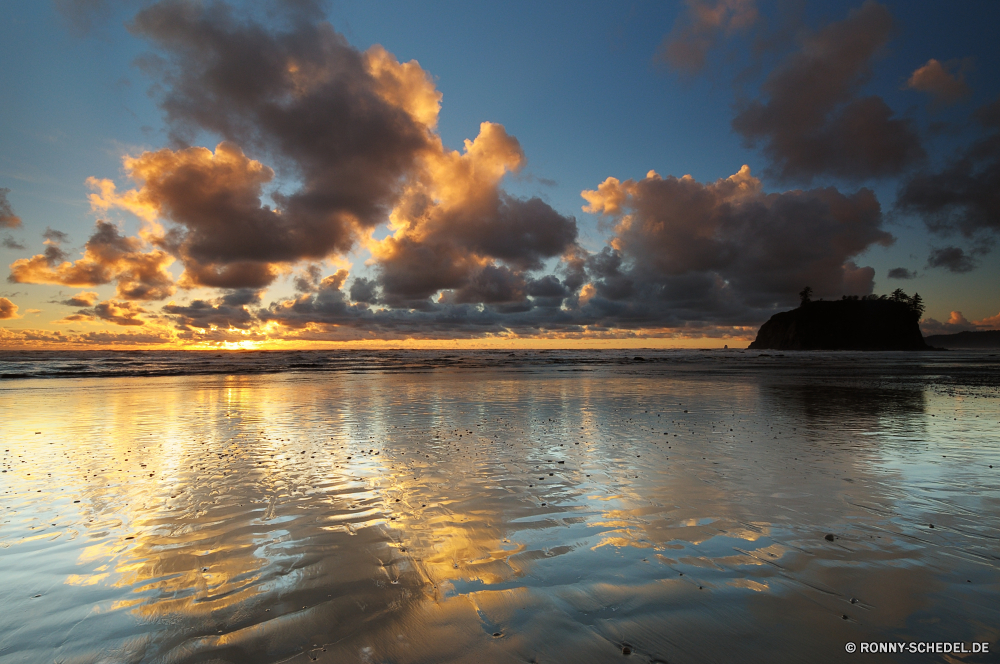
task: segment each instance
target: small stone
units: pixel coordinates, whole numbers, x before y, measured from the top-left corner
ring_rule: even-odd
[[[833,534],[828,534],[823,538],[826,540],[832,542],[834,541],[835,537]]]
[[[632,653],[632,649],[628,646],[623,646],[622,651],[623,655],[629,655]]]

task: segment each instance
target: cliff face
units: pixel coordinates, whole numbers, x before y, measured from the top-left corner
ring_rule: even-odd
[[[754,342],[750,344],[749,349],[797,350],[920,350],[931,349],[924,340],[918,326],[918,318],[905,304],[884,300],[840,300],[811,302],[793,310],[776,314],[761,327]]]

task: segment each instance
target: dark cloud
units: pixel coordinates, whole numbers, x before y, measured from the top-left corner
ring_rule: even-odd
[[[300,292],[311,292],[317,290],[322,274],[321,268],[314,264],[306,267],[302,273],[295,278],[294,282],[296,290]]]
[[[237,289],[226,292],[221,298],[221,303],[230,306],[256,305],[260,303],[261,297],[261,292],[256,290],[247,288],[248,289]]]
[[[342,289],[348,275],[343,271],[325,279],[320,290],[273,304],[257,313],[261,321],[277,323],[305,338],[363,338],[370,333],[382,338],[460,338],[499,334],[627,334],[628,330],[671,328],[675,334],[739,335],[779,309],[793,304],[801,287],[811,285],[818,296],[864,295],[872,291],[875,269],[857,265],[853,259],[875,244],[889,245],[893,237],[883,230],[881,208],[871,191],[864,189],[849,195],[831,188],[766,194],[746,167],[733,177],[704,185],[689,178],[662,178],[652,173],[641,181],[607,179],[596,191],[584,192],[590,210],[609,216],[616,223],[610,245],[594,255],[573,244],[565,249],[554,273],[535,277],[503,262],[461,263],[462,253],[420,255],[417,250],[434,245],[421,240],[402,254],[414,262],[413,279],[420,278],[419,267],[430,265],[436,279],[456,269],[456,286],[444,289],[438,299],[411,300],[389,308],[384,297],[376,298],[372,280],[355,279],[348,294]],[[429,263],[437,257],[444,268]],[[399,257],[389,254],[390,265]]]
[[[743,103],[732,123],[734,129],[752,145],[762,144],[764,152],[772,161],[775,174],[787,180],[808,181],[817,176],[830,175],[856,180],[897,175],[924,158],[924,152],[911,121],[893,117],[893,112],[879,96],[860,97],[862,85],[870,78],[872,60],[883,50],[893,33],[893,19],[885,7],[870,0],[842,21],[832,23],[801,39],[800,48],[785,59],[768,77],[761,87],[765,98]]]
[[[253,326],[256,321],[255,316],[246,305],[240,305],[227,303],[224,298],[213,302],[202,300],[195,300],[184,306],[172,304],[165,305],[161,310],[176,322],[178,329],[187,330],[193,328],[204,329],[208,328],[235,329],[245,330]]]
[[[907,280],[915,278],[917,276],[916,272],[910,270],[904,267],[897,267],[889,270],[887,276],[891,279],[902,279]]]
[[[592,288],[589,306],[603,307],[609,316],[676,317],[681,320],[730,321],[759,319],[763,312],[794,301],[794,294],[807,284],[821,297],[871,293],[875,270],[855,265],[853,259],[874,244],[889,245],[894,238],[882,228],[881,208],[873,193],[865,188],[849,195],[832,188],[765,194],[746,166],[736,176],[703,185],[689,176],[661,178],[653,172],[641,181],[608,179],[595,191],[583,192],[591,210],[618,220],[610,247],[589,258],[586,265]]]
[[[93,286],[116,282],[118,298],[132,300],[150,300],[163,299],[174,292],[173,276],[165,269],[173,262],[173,257],[161,250],[143,251],[143,242],[140,238],[122,236],[115,225],[99,220],[96,224],[96,232],[87,240],[83,257],[72,263],[67,261],[67,255],[56,244],[48,243],[44,253],[11,263],[8,281],[15,283],[41,283],[74,286]],[[46,233],[46,238],[65,238],[65,234],[49,229]]]
[[[175,322],[177,329],[184,331],[195,329],[205,330],[210,328],[248,330],[258,323],[254,310],[260,305],[261,292],[255,289],[246,288],[230,290],[212,301],[197,299],[187,305],[167,304],[161,310]]]
[[[453,291],[445,296],[449,302],[464,303],[482,295],[488,303],[523,301],[525,273],[543,268],[545,260],[561,255],[574,244],[578,233],[575,219],[561,215],[538,198],[519,199],[505,193],[499,185],[505,173],[521,169],[525,158],[519,143],[498,124],[482,123],[477,139],[466,142],[464,153],[446,152],[429,156],[419,179],[411,183],[392,213],[396,233],[372,245],[382,300],[392,305],[413,308],[427,307],[427,298],[442,290]]]
[[[140,326],[145,324],[144,320],[139,318],[139,314],[147,313],[147,310],[130,301],[120,301],[112,299],[107,301],[101,302],[96,305],[93,310],[94,315],[103,320],[122,326]]]
[[[63,243],[68,241],[69,237],[67,233],[47,227],[45,231],[42,233],[42,237],[48,242],[58,244]]]
[[[708,53],[722,37],[747,29],[758,20],[756,0],[686,0],[686,10],[676,20],[672,30],[665,38],[656,57],[674,70],[687,74],[695,74],[703,69]]]
[[[987,250],[1000,234],[1000,98],[976,112],[982,126],[993,132],[974,142],[953,161],[938,172],[925,171],[916,174],[903,183],[898,193],[896,205],[899,210],[920,215],[931,231],[944,236],[958,232],[967,238],[979,240],[979,250]]]
[[[6,196],[11,192],[9,188],[0,188],[0,228],[12,228],[19,227],[22,222],[20,218],[14,212]]]
[[[98,293],[91,291],[86,291],[84,292],[78,293],[66,300],[61,301],[58,303],[73,307],[93,307],[99,298]]]
[[[378,290],[376,280],[361,277],[354,280],[350,289],[350,296],[351,300],[361,303],[373,304],[378,301]]]
[[[18,307],[12,301],[5,297],[0,297],[0,319],[12,319],[20,317],[17,315]]]
[[[1,245],[5,248],[17,250],[25,250],[27,247],[23,244],[17,241],[12,237],[12,236],[8,235],[3,238]]]
[[[166,56],[158,73],[165,89],[161,102],[177,140],[182,143],[202,130],[225,137],[214,156],[203,148],[149,153],[131,162],[133,177],[145,183],[141,194],[171,220],[185,227],[181,250],[192,284],[259,287],[277,275],[276,269],[251,269],[250,263],[270,264],[320,258],[351,249],[359,235],[385,220],[404,178],[416,168],[418,155],[434,146],[433,133],[440,97],[428,75],[415,63],[401,64],[378,46],[362,54],[327,24],[319,21],[313,3],[286,3],[266,24],[236,13],[226,4],[162,1],[138,13],[131,30],[155,43]],[[262,187],[272,179],[273,171],[243,155],[242,146],[271,155],[302,187],[291,193],[272,192],[275,210],[261,203]],[[232,272],[227,267],[238,262],[241,268]]]
[[[933,248],[928,256],[927,267],[932,268],[942,267],[953,273],[966,273],[975,269],[976,265],[974,259],[961,248],[953,246],[948,246],[943,248]]]

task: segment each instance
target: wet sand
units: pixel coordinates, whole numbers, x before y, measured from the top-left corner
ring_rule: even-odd
[[[0,662],[686,662],[995,661],[1000,648],[1000,365],[990,354],[879,354],[637,353],[610,361],[518,362],[415,363],[409,370],[33,379],[0,382],[0,415],[4,423],[0,456]],[[993,653],[983,656],[845,654],[847,641],[989,642]]]

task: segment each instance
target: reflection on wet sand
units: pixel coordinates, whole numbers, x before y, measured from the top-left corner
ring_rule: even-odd
[[[808,375],[741,368],[697,375],[660,368],[608,367],[589,372],[469,370],[379,374],[220,376],[25,381],[3,392],[0,408],[5,419],[0,548],[0,661],[98,662],[291,661],[443,662],[608,661],[628,650],[637,661],[840,661],[847,641],[998,641],[998,484],[989,466],[998,460],[996,388],[885,384],[880,379],[820,380]]]

